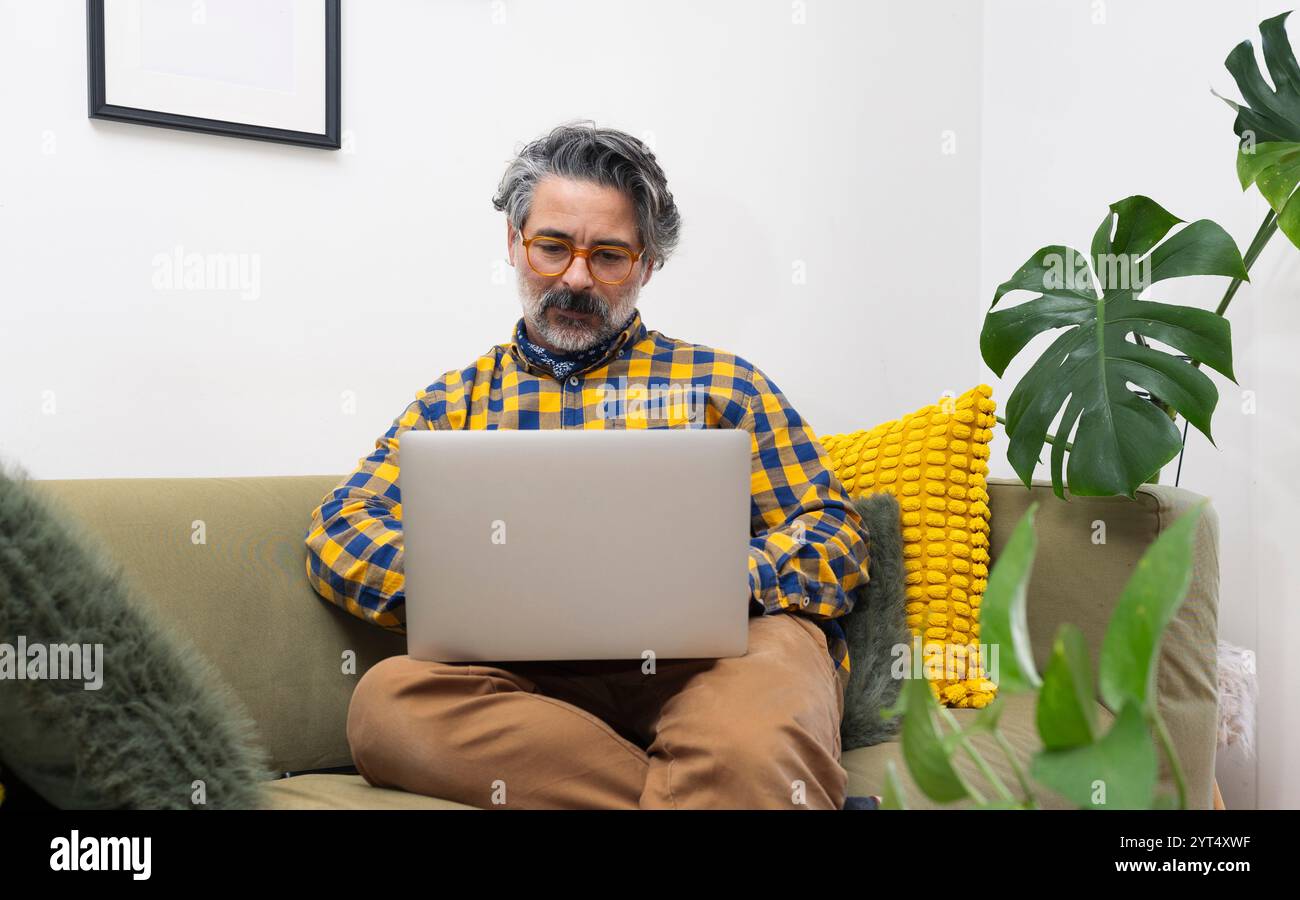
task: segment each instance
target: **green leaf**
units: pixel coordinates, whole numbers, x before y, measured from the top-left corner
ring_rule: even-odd
[[[1265,63],[1276,87],[1275,91],[1265,80],[1259,68],[1251,41],[1245,40],[1234,48],[1225,61],[1225,66],[1232,75],[1247,105],[1234,104],[1238,114],[1234,123],[1234,132],[1244,140],[1252,138],[1257,143],[1281,141],[1300,142],[1300,71],[1288,39],[1285,24],[1289,11],[1261,22],[1259,28],[1262,38]]]
[[[907,694],[907,710],[903,717],[901,732],[902,754],[915,783],[928,797],[937,802],[952,802],[969,796],[969,791],[962,777],[952,764],[950,754],[944,750],[942,739],[935,726],[934,713],[937,706],[927,680],[923,678],[907,678],[902,692]]]
[[[1109,732],[1097,742],[1067,750],[1044,750],[1036,754],[1031,764],[1031,774],[1034,779],[1082,808],[1095,809],[1146,809],[1151,807],[1158,779],[1158,756],[1139,703],[1129,699],[1124,705]]]
[[[1006,293],[1015,290],[1039,290],[1041,303],[1036,305],[1026,304],[992,314],[988,318],[997,317],[998,328],[989,328],[987,322],[981,333],[981,352],[987,364],[1000,376],[1004,374],[1006,367],[1025,345],[1042,331],[1044,319],[1051,327],[1061,327],[1089,320],[1095,308],[1097,294],[1086,258],[1071,248],[1056,245],[1042,248],[1009,279],[997,288],[992,305],[996,305]]]
[[[1218,275],[1248,280],[1248,274],[1236,243],[1222,227],[1210,220],[1202,219],[1191,223],[1170,237],[1150,253],[1149,285],[1172,278],[1199,275]]]
[[[1293,174],[1293,169],[1300,164],[1300,142],[1266,142],[1255,146],[1251,149],[1240,148],[1237,157],[1237,174],[1243,190],[1260,180],[1259,189],[1273,209],[1280,212],[1294,189],[1294,181],[1288,185],[1286,179],[1279,180],[1276,175],[1265,178],[1265,174],[1279,168],[1287,174]]]
[[[1257,145],[1250,150],[1244,147],[1238,151],[1238,175],[1244,189],[1254,183],[1279,217],[1279,228],[1300,248],[1300,142],[1270,142]]]
[[[994,306],[1003,295],[1013,290],[1040,290],[1046,295],[1068,300],[1081,299],[1090,303],[1096,299],[1096,293],[1086,259],[1070,248],[1058,245],[1054,245],[1041,249],[996,290],[993,302]]]
[[[1264,60],[1274,86],[1269,85],[1259,68],[1252,43],[1247,39],[1235,47],[1224,62],[1247,104],[1228,102],[1236,112],[1234,130],[1240,139],[1237,166],[1243,190],[1255,183],[1278,216],[1279,229],[1300,248],[1300,202],[1296,184],[1300,177],[1300,67],[1287,35],[1286,23],[1289,12],[1268,19],[1260,24]]]
[[[1109,208],[1112,214],[1105,219],[1094,235],[1092,250],[1093,264],[1100,274],[1106,267],[1100,263],[1106,255],[1125,255],[1144,256],[1174,227],[1183,221],[1147,197],[1135,195],[1111,204]]]
[[[1041,683],[1033,656],[1026,616],[1027,586],[1036,553],[1037,540],[1034,528],[1034,516],[1039,504],[1034,500],[1015,527],[1011,537],[990,571],[984,597],[980,607],[980,636],[986,655],[995,654],[996,671],[988,670],[989,678],[997,684],[1001,692],[1015,693],[1034,689]]]
[[[1092,669],[1086,642],[1078,627],[1064,622],[1058,631],[1053,646],[1053,652],[1044,675],[1036,712],[1038,730],[1045,749],[1064,750],[1092,743],[1098,734],[1097,707],[1094,692]]]
[[[1102,699],[1110,709],[1117,709],[1128,699],[1134,699],[1143,707],[1154,702],[1159,645],[1166,627],[1185,597],[1190,583],[1194,543],[1202,507],[1209,500],[1203,500],[1161,533],[1143,555],[1126,585],[1108,624],[1099,657],[1099,683]]]
[[[880,809],[903,810],[908,809],[905,797],[905,792],[897,771],[894,760],[888,760],[886,764],[885,784],[881,797]]]
[[[1055,494],[1063,499],[1065,483],[1074,496],[1136,496],[1136,489],[1179,453],[1183,438],[1168,415],[1127,386],[1131,381],[1181,414],[1213,443],[1211,421],[1219,393],[1206,373],[1175,355],[1146,345],[1147,340],[1160,342],[1234,380],[1230,323],[1211,311],[1138,299],[1148,285],[1170,278],[1198,275],[1246,276],[1245,265],[1234,242],[1217,224],[1203,219],[1170,234],[1180,220],[1148,198],[1135,195],[1110,205],[1110,215],[1093,237],[1091,262],[1077,251],[1061,246],[1044,247],[995,292],[993,307],[1012,290],[1037,290],[1038,296],[1007,309],[989,309],[979,340],[984,361],[999,375],[1038,334],[1063,329],[1016,386],[1004,406],[1009,462],[1025,484],[1030,486],[1049,429],[1060,413],[1049,467]],[[1066,443],[1073,436],[1073,448],[1066,466]]]

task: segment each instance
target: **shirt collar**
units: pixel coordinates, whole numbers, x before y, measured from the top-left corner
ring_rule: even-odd
[[[634,345],[648,334],[638,309],[634,309],[633,313],[625,327],[616,335],[604,343],[577,353],[563,354],[550,352],[528,340],[523,317],[517,321],[509,347],[512,354],[525,368],[534,373],[550,375],[558,380],[585,372],[603,365],[612,359],[626,346]]]

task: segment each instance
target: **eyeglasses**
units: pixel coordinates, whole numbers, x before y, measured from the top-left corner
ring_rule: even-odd
[[[523,237],[520,233],[530,268],[538,274],[547,277],[559,276],[566,272],[575,257],[580,256],[586,258],[589,271],[595,280],[612,285],[620,284],[628,278],[632,271],[633,265],[643,257],[644,251],[634,253],[624,247],[613,245],[597,245],[587,249],[577,248],[567,240],[546,236]]]

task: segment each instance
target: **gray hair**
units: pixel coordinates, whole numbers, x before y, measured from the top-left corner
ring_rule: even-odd
[[[618,130],[596,127],[591,120],[577,120],[556,126],[550,133],[527,144],[510,163],[493,198],[494,208],[505,213],[516,230],[521,230],[529,214],[536,185],[547,175],[565,176],[619,189],[631,195],[634,203],[639,238],[658,270],[678,244],[681,219],[663,172],[649,148],[640,140]]]

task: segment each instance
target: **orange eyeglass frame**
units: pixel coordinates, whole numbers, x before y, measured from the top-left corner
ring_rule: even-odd
[[[525,250],[525,257],[531,269],[536,273],[544,277],[558,277],[564,274],[575,259],[580,256],[587,259],[588,269],[594,279],[604,284],[615,285],[624,283],[631,275],[637,262],[645,255],[645,250],[633,253],[627,247],[600,244],[586,249],[578,248],[571,242],[565,239],[549,235],[535,235],[530,238],[525,238],[520,230],[519,235]],[[570,260],[564,269],[557,273],[541,273],[532,262],[529,252],[532,243],[538,240],[554,241],[564,244],[570,250]],[[618,281],[610,282],[596,276],[590,265],[590,254],[601,249],[608,249],[627,254],[632,259],[628,274]]]

